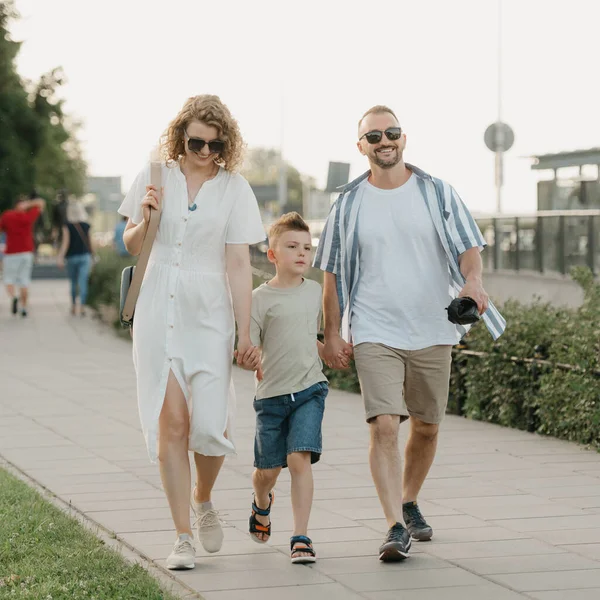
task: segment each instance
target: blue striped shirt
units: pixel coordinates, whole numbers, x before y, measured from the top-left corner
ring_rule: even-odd
[[[321,270],[336,274],[336,283],[342,321],[342,335],[348,342],[351,338],[350,327],[350,317],[360,275],[359,258],[358,215],[365,187],[358,185],[370,175],[368,171],[344,187],[330,212],[320,238],[313,265]],[[466,283],[459,266],[459,256],[467,250],[476,247],[483,249],[486,244],[478,227],[470,213],[456,192],[448,183],[433,177],[416,167],[406,164],[417,178],[418,186],[424,199],[448,261],[449,283],[450,296],[456,298]],[[482,318],[494,340],[498,339],[505,329],[507,323],[491,301]],[[461,337],[468,331],[468,327],[456,325]]]

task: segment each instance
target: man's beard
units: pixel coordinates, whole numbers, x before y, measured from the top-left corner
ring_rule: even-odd
[[[400,151],[397,147],[394,147],[395,152],[395,156],[394,160],[385,159],[381,158],[377,152],[372,153],[374,154],[371,160],[374,164],[383,169],[388,169],[393,167],[397,165],[402,159],[402,155]]]

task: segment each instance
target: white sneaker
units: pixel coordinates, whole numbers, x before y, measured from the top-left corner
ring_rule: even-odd
[[[211,553],[218,552],[222,547],[224,535],[218,511],[212,507],[212,503],[204,503],[210,506],[204,509],[202,507],[202,503],[198,503],[193,500],[192,506],[196,515],[196,519],[194,524],[197,528],[197,536],[206,552]]]
[[[180,534],[171,553],[165,562],[168,569],[176,570],[177,569],[191,569],[195,567],[195,548],[192,543],[192,537],[188,534]]]

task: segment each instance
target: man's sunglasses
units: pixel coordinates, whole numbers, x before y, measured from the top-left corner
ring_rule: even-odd
[[[379,143],[382,139],[384,133],[388,140],[393,141],[397,140],[402,136],[402,131],[400,127],[390,127],[384,131],[378,130],[374,130],[366,133],[359,138],[359,142],[363,137],[366,137],[368,144],[375,144]]]
[[[185,135],[188,145],[188,149],[192,152],[197,153],[201,152],[205,145],[209,145],[208,146],[210,153],[215,154],[220,154],[224,151],[225,147],[225,142],[221,140],[214,140],[207,142],[201,138],[191,137],[186,132]]]

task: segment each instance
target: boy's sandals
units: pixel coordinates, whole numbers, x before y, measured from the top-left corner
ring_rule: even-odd
[[[269,492],[269,505],[267,509],[260,509],[256,504],[254,499],[252,503],[252,513],[249,520],[249,532],[252,540],[262,544],[267,542],[271,534],[271,523],[269,518],[269,525],[264,525],[257,520],[256,515],[263,516],[269,516],[274,499],[274,492]],[[263,534],[267,539],[260,539],[256,534]]]
[[[306,536],[300,535],[298,536],[294,536],[290,538],[291,558],[291,563],[296,564],[301,564],[316,563],[316,553],[312,545],[312,540]],[[308,556],[298,556],[302,553],[310,554]]]

